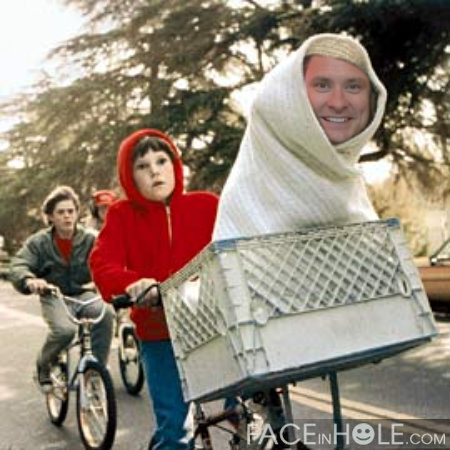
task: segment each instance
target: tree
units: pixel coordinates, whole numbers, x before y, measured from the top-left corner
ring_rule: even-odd
[[[20,120],[3,138],[10,144],[3,161],[21,157],[25,167],[15,173],[13,184],[0,186],[0,228],[17,242],[29,231],[28,221],[22,233],[12,229],[8,210],[20,200],[19,216],[24,218],[56,183],[70,184],[86,198],[92,189],[116,185],[115,162],[117,147],[122,138],[137,128],[153,127],[165,130],[176,139],[193,174],[190,187],[220,190],[236,155],[245,125],[243,113],[235,98],[242,88],[256,82],[285,55],[311,34],[326,31],[346,31],[358,37],[369,50],[376,69],[390,93],[385,122],[376,137],[376,151],[363,157],[365,161],[389,156],[398,169],[398,176],[414,174],[436,193],[449,169],[449,104],[445,100],[445,93],[449,86],[448,63],[450,5],[447,1],[375,0],[368,2],[341,0],[305,1],[283,0],[276,2],[249,0],[237,4],[220,0],[64,0],[65,5],[79,8],[86,17],[86,32],[53,50],[50,57],[58,65],[55,73],[44,77],[34,87],[32,95],[14,99],[3,107],[3,112],[20,116]],[[429,146],[417,145],[417,132],[426,133]]]

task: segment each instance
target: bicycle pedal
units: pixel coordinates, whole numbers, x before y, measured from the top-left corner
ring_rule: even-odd
[[[46,394],[50,393],[52,391],[53,387],[52,383],[39,383],[37,373],[34,373],[33,376],[33,381],[36,385],[40,391],[41,393]]]
[[[38,373],[39,372],[35,371],[32,377],[33,381],[41,392],[41,393],[46,394],[50,393],[53,388],[53,385],[50,380],[47,382],[40,383]]]

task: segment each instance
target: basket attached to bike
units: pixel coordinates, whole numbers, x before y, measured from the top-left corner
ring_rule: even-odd
[[[433,317],[418,273],[397,219],[379,221],[247,238],[219,241],[211,244],[186,266],[161,285],[166,315],[186,399],[204,401],[266,387],[272,387],[338,370],[346,369],[384,358],[429,341],[436,333]]]

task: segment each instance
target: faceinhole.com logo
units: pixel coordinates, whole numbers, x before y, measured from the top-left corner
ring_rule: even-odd
[[[247,426],[247,443],[260,444],[270,439],[277,445],[283,444],[289,446],[296,445],[301,442],[307,446],[336,445],[340,443],[346,446],[355,446],[372,450],[381,449],[385,450],[390,447],[401,446],[404,450],[411,449],[441,448],[448,450],[450,442],[450,427],[448,433],[436,430],[426,430],[420,423],[410,424],[389,422],[377,423],[359,422],[345,423],[341,429],[327,420],[320,423],[287,423],[280,429],[274,430],[271,425],[266,423],[261,427],[251,423]],[[446,423],[442,425],[441,430],[445,429],[450,424]]]

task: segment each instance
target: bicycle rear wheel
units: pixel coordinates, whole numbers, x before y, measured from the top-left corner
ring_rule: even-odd
[[[144,381],[144,377],[142,365],[140,361],[139,344],[135,334],[134,329],[131,325],[125,325],[120,328],[119,333],[119,344],[118,351],[119,367],[122,380],[127,392],[131,395],[137,395],[142,389]]]
[[[57,363],[52,366],[50,372],[50,376],[52,384],[51,390],[46,395],[46,404],[48,413],[50,420],[54,425],[59,426],[63,423],[67,415],[69,400],[68,377],[68,352],[63,350],[58,357]]]
[[[87,450],[110,450],[114,441],[116,429],[116,403],[113,385],[110,375],[106,368],[97,361],[88,361],[83,372],[80,376],[79,381],[80,381],[77,392],[77,413],[78,427],[83,444]]]

